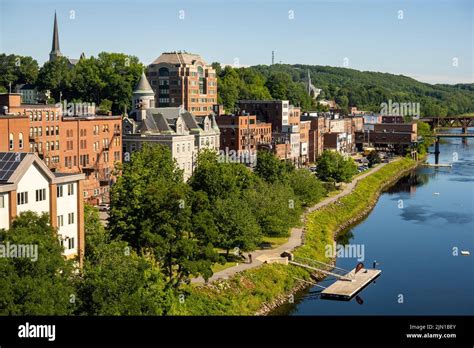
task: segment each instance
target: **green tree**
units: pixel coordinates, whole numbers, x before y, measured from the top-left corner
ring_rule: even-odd
[[[62,99],[72,99],[76,97],[69,92],[71,85],[71,70],[67,58],[63,57],[59,57],[53,61],[46,62],[40,70],[38,76],[38,85],[39,89],[44,91],[48,90],[51,91],[51,96],[56,100],[60,101],[60,95],[62,92]]]
[[[100,76],[100,81],[102,82],[101,99],[107,99],[113,101],[112,110],[114,114],[122,113],[125,109],[130,110],[132,103],[132,93],[143,71],[144,67],[139,61],[137,57],[119,53],[114,53],[100,52],[96,61]],[[96,102],[100,102],[98,99]]]
[[[207,237],[192,232],[191,209],[192,196],[188,186],[183,182],[182,171],[177,168],[168,148],[161,145],[155,146],[144,144],[141,150],[132,154],[130,161],[125,163],[121,169],[122,174],[112,188],[111,193],[111,208],[109,220],[109,227],[114,238],[120,238],[129,243],[135,250],[153,253],[165,274],[168,285],[176,287],[183,281],[188,282],[191,275],[202,275],[206,278],[212,275],[211,266],[217,257]]]
[[[288,178],[288,174],[292,172],[294,168],[291,164],[281,161],[275,156],[271,153],[267,151],[262,150],[257,152],[257,162],[254,170],[257,175],[264,180],[270,183],[273,183],[279,181],[284,181]]]
[[[357,168],[352,158],[344,158],[340,153],[333,151],[325,150],[321,156],[317,161],[317,173],[319,178],[324,181],[336,183],[339,182],[350,182],[352,178],[357,172]]]
[[[367,159],[369,162],[369,167],[373,167],[375,165],[382,162],[380,156],[378,152],[374,150],[375,151],[372,151],[368,154]]]
[[[227,163],[219,159],[217,153],[211,150],[203,150],[198,155],[197,163],[193,175],[189,181],[190,186],[196,191],[200,190],[205,192],[212,203],[218,198],[225,198],[234,193],[238,193],[242,190],[252,186],[254,182],[254,177],[251,171],[243,165],[239,163]]]
[[[122,241],[112,241],[108,243],[101,243],[96,245],[94,257],[86,260],[82,272],[82,276],[77,285],[79,307],[77,313],[83,315],[165,315],[171,306],[172,292],[167,290],[163,275],[155,261],[150,257],[140,256],[128,247],[127,243]]]
[[[71,90],[72,97],[79,99],[85,102],[93,102],[97,104],[100,103],[102,98],[106,98],[110,96],[104,95],[105,83],[102,78],[98,61],[95,57],[91,57],[87,59],[81,59],[74,67],[71,71],[71,84],[72,92]]]
[[[223,104],[226,111],[229,112],[233,112],[237,101],[239,97],[239,91],[241,83],[239,76],[235,69],[231,67],[226,66],[222,71],[218,78],[218,84],[219,88],[218,101],[219,104]]]
[[[100,104],[98,109],[97,113],[103,115],[108,115],[112,110],[112,101],[111,101],[107,99],[103,99]]]
[[[325,196],[326,192],[321,182],[316,178],[314,174],[305,169],[299,169],[292,172],[289,178],[289,183],[295,194],[300,200],[303,206],[309,206],[321,200]]]
[[[218,199],[215,204],[215,221],[218,232],[218,240],[217,245],[227,251],[227,256],[230,250],[237,247],[243,250],[254,250],[261,237],[261,230],[252,212],[242,199],[234,194],[227,198],[223,199]]]
[[[295,226],[299,222],[299,217],[302,211],[300,201],[293,191],[290,186],[284,183],[278,182],[271,184],[261,181],[253,189],[245,190],[244,195],[245,205],[249,206],[259,225],[263,235],[270,236],[288,236],[291,227]]]
[[[0,229],[0,238],[2,247],[29,245],[37,248],[36,261],[33,253],[31,258],[8,257],[0,257],[0,314],[5,315],[71,315],[75,309],[75,305],[69,300],[76,294],[73,284],[72,261],[66,261],[62,254],[63,249],[60,244],[57,232],[51,225],[47,213],[40,216],[32,212],[22,212],[13,222],[8,231]]]
[[[9,89],[9,85],[11,82],[12,89],[18,84],[35,83],[38,76],[39,67],[37,61],[32,58],[33,57],[25,56],[0,54],[0,85],[6,93]]]

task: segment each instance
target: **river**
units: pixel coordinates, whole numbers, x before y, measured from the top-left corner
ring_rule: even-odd
[[[440,146],[439,163],[453,162],[452,168],[438,168],[420,167],[414,170],[381,195],[377,204],[365,220],[341,234],[338,239],[338,243],[355,245],[364,251],[364,263],[367,268],[372,267],[375,259],[383,273],[350,301],[342,301],[321,299],[319,295],[321,288],[313,287],[296,295],[294,301],[277,309],[272,315],[461,315],[474,314],[474,139],[468,139],[465,143],[459,138],[448,138]],[[336,266],[346,269],[353,269],[358,262],[357,257],[338,257]],[[318,284],[325,286],[331,285],[335,278],[329,277]],[[470,251],[471,256],[461,256],[461,250]],[[434,163],[434,155],[430,154],[427,161]]]

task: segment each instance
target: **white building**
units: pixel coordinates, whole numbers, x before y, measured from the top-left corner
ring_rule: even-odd
[[[57,227],[60,241],[64,248],[64,255],[69,258],[80,255],[82,260],[84,250],[84,227],[83,204],[82,196],[78,193],[82,192],[82,184],[85,174],[70,174],[51,172],[41,159],[35,153],[26,153],[0,152],[0,228],[9,229],[16,216],[23,212],[32,211],[39,214],[48,213],[53,227]]]
[[[144,142],[167,145],[170,149],[172,156],[183,171],[185,180],[189,178],[192,174],[197,154],[202,148],[210,148],[219,151],[220,132],[214,115],[196,117],[182,107],[174,107],[154,108],[154,92],[143,73],[133,95],[134,106],[129,117],[125,117],[123,121],[123,151],[130,153],[141,148]]]

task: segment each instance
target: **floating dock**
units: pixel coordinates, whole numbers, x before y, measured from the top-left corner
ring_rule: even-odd
[[[347,274],[345,279],[340,279],[331,285],[321,292],[321,298],[331,298],[336,299],[349,300],[380,275],[381,270],[372,269],[368,269],[362,268],[359,272],[355,273],[355,268]],[[347,281],[347,278],[352,279]]]
[[[448,163],[435,164],[429,163],[424,163],[423,166],[430,167],[452,167],[452,164]]]

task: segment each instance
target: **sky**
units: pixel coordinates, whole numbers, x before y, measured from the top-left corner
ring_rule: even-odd
[[[127,53],[136,56],[147,66],[163,52],[182,50],[200,54],[205,61],[242,66],[270,64],[274,50],[276,63],[338,66],[356,69],[401,74],[429,83],[474,83],[474,32],[474,0],[468,0],[153,0],[0,0],[0,53],[33,56],[41,65],[48,59],[51,48],[54,12],[57,10],[61,53],[71,58],[78,58],[83,51],[89,57],[103,51]]]

